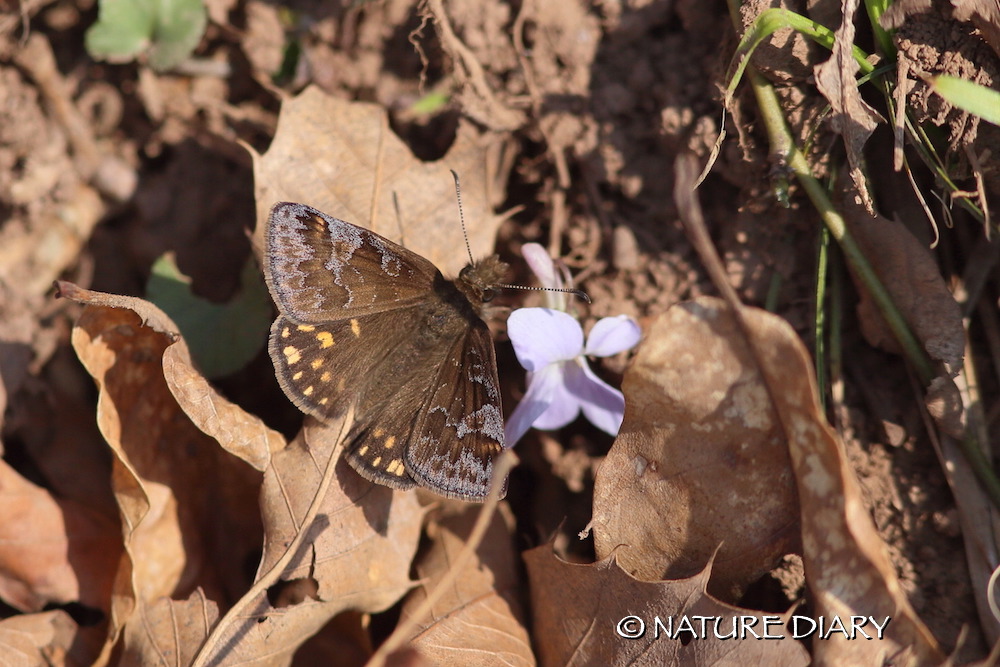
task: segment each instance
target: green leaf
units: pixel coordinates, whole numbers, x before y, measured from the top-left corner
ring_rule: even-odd
[[[891,59],[895,60],[896,50],[893,40],[893,31],[888,31],[883,28],[881,24],[881,18],[885,12],[892,3],[892,0],[865,0],[865,5],[869,18],[871,28],[876,41],[884,55]]]
[[[444,91],[432,91],[416,101],[411,105],[410,110],[414,114],[422,116],[431,115],[437,113],[445,108],[450,100],[450,95]]]
[[[203,0],[159,0],[158,22],[155,27],[152,47],[149,54],[151,68],[160,71],[170,69],[187,58],[199,44],[207,23],[207,13]]]
[[[996,125],[1000,125],[1000,92],[960,78],[944,75],[931,78],[929,82],[933,91],[953,105],[978,116]]]
[[[272,305],[264,283],[255,261],[250,256],[241,273],[241,293],[229,303],[216,304],[193,294],[190,289],[190,279],[179,271],[172,253],[166,253],[155,262],[147,286],[147,298],[169,315],[179,327],[189,346],[194,360],[206,377],[215,378],[228,375],[242,368],[258,354],[265,343],[272,318]]]
[[[98,22],[88,29],[85,36],[85,47],[92,57],[109,60],[113,62],[127,62],[146,49],[153,35],[155,16],[154,3],[150,0],[102,0],[100,4]]]
[[[88,29],[85,38],[86,48],[92,57],[113,62],[127,62],[144,53],[148,53],[149,63],[156,70],[170,69],[188,57],[199,43],[207,23],[207,13],[203,0],[100,0],[98,21]]]

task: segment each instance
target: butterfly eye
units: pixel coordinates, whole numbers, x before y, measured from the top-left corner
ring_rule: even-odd
[[[489,302],[495,297],[496,297],[499,292],[496,288],[491,287],[483,288],[481,299],[484,303]]]

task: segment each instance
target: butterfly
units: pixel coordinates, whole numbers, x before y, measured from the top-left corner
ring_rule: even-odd
[[[267,222],[263,257],[266,283],[280,312],[270,331],[269,351],[281,389],[300,410],[321,420],[331,420],[354,406],[355,421],[346,437],[345,457],[356,471],[372,482],[403,490],[419,485],[446,497],[482,502],[492,483],[493,461],[504,449],[504,426],[494,348],[490,331],[482,317],[489,315],[489,303],[508,266],[495,255],[466,266],[454,281],[447,280],[429,260],[371,231],[333,217],[304,204],[282,202],[272,208]]]

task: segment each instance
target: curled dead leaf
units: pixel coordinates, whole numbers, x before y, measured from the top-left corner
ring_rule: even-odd
[[[803,562],[808,588],[814,602],[814,614],[819,617],[891,619],[877,643],[852,641],[849,633],[837,634],[814,645],[813,659],[819,664],[880,664],[890,660],[911,664],[933,664],[944,659],[934,638],[912,609],[903,592],[883,542],[863,502],[858,483],[848,463],[843,444],[821,410],[813,363],[807,349],[787,322],[775,316],[760,317],[760,311],[742,305],[725,279],[717,256],[709,242],[698,203],[688,185],[694,173],[692,160],[679,159],[676,195],[686,225],[721,292],[749,350],[754,368],[759,374],[788,447],[800,503]]]
[[[859,65],[852,52],[855,34],[855,16],[860,0],[844,0],[841,4],[842,13],[841,24],[836,31],[836,37],[829,60],[815,68],[815,76],[818,89],[829,102],[833,113],[830,124],[843,138],[852,178],[860,201],[868,211],[874,214],[874,203],[871,198],[863,170],[863,149],[882,117],[862,97],[855,78]]]
[[[283,448],[286,444],[283,436],[268,427],[257,417],[249,414],[220,395],[192,364],[185,350],[179,346],[170,346],[163,353],[163,370],[167,384],[179,405],[193,422],[206,434],[212,437],[226,450],[245,461],[262,473],[269,463],[271,454]]]
[[[806,579],[817,616],[848,618],[854,616],[879,618],[892,617],[881,642],[852,641],[839,634],[814,645],[813,658],[817,664],[879,664],[891,659],[906,664],[936,664],[944,659],[934,638],[911,607],[897,577],[886,547],[863,501],[859,485],[847,459],[843,443],[826,420],[819,403],[817,386],[809,353],[788,324],[774,317],[770,326],[783,330],[782,335],[760,338],[748,327],[755,358],[768,387],[787,440],[801,507],[802,544]],[[743,307],[741,315],[752,312]]]
[[[99,293],[60,282],[60,294],[86,305],[72,333],[73,345],[82,363],[99,385],[97,422],[113,454],[112,486],[123,524],[125,556],[119,560],[110,612],[111,623],[106,650],[110,651],[125,626],[131,622],[135,608],[164,596],[183,595],[194,586],[202,587],[210,599],[223,600],[246,586],[241,570],[231,564],[242,563],[260,548],[260,518],[255,506],[260,477],[248,465],[227,453],[195,426],[172,395],[164,376],[163,359],[166,348],[177,345],[189,365],[190,359],[174,325],[161,311],[142,299]]]
[[[76,351],[101,388],[99,416],[102,431],[116,455],[115,492],[123,517],[127,555],[119,567],[109,647],[123,631],[130,655],[155,655],[174,638],[157,629],[161,620],[170,619],[191,630],[191,641],[204,639],[212,622],[205,610],[227,597],[220,590],[242,592],[247,588],[232,563],[244,563],[262,535],[265,544],[257,581],[314,581],[316,596],[272,605],[266,586],[254,586],[240,602],[238,619],[223,619],[214,648],[237,660],[265,654],[290,659],[296,648],[342,610],[381,611],[395,603],[412,585],[408,575],[424,516],[413,494],[397,494],[359,478],[347,464],[334,456],[338,425],[311,424],[302,437],[285,447],[282,438],[217,395],[192,366],[183,341],[168,318],[144,300],[97,293],[62,283],[61,293],[87,305],[73,334]],[[228,454],[197,427],[212,433],[235,452],[263,470],[263,479],[242,461]],[[205,590],[184,604],[170,599],[191,583]],[[199,656],[202,661],[221,654],[214,652]],[[208,535],[220,536],[218,541],[198,539]],[[334,484],[320,484],[331,473]]]
[[[774,567],[785,554],[798,549],[798,501],[783,431],[741,331],[719,299],[703,298],[676,306],[651,321],[622,385],[626,398],[626,414],[619,436],[599,470],[595,481],[593,529],[597,556],[604,559],[614,552],[623,568],[642,580],[686,577],[701,570],[716,552],[710,589],[724,599],[737,599],[746,586]],[[779,318],[763,311],[749,310],[749,321],[766,341],[783,334],[770,322]]]
[[[960,307],[949,290],[931,253],[899,222],[880,215],[871,216],[849,197],[842,197],[840,203],[848,229],[890,295],[900,313],[932,359],[943,362],[953,371],[960,369],[964,355],[965,339]],[[892,352],[900,352],[895,339],[873,299],[859,283],[861,299],[858,310],[862,331],[869,343]]]
[[[913,611],[899,583],[885,547],[865,507],[841,443],[821,412],[809,353],[786,321],[755,309],[739,307],[743,325],[728,337],[712,338],[704,322],[701,331],[687,329],[675,334],[697,340],[693,350],[681,347],[669,355],[643,351],[647,342],[665,335],[656,331],[662,322],[654,320],[633,365],[636,369],[656,368],[661,386],[658,396],[652,383],[641,385],[645,391],[636,393],[628,376],[624,384],[628,411],[656,416],[639,420],[628,412],[621,434],[599,473],[595,493],[594,539],[600,553],[613,552],[636,567],[671,566],[706,535],[720,543],[709,520],[725,515],[715,510],[722,502],[707,483],[691,484],[699,462],[687,468],[647,445],[656,439],[667,443],[683,435],[692,441],[723,442],[717,416],[735,414],[744,420],[746,435],[762,424],[776,425],[789,453],[800,506],[802,547],[807,581],[817,616],[892,618],[882,642],[849,642],[838,636],[814,646],[814,660],[828,664],[874,664],[897,654],[926,665],[943,659],[933,637]],[[707,367],[724,369],[721,340],[729,349],[744,349],[747,376],[758,376],[765,388],[756,390],[735,372],[729,384],[715,389],[697,374]],[[700,300],[691,306],[673,308],[661,320],[677,310],[675,328],[689,318],[697,325],[696,313],[709,322],[734,320],[715,300]],[[644,493],[682,514],[680,521],[649,503],[641,504]],[[742,402],[740,409],[731,408],[722,398],[737,395],[739,390],[760,400]],[[709,460],[705,465],[716,478],[725,469]],[[693,445],[686,452],[673,451],[674,459],[692,458]],[[678,399],[685,384],[691,386],[689,403]],[[748,439],[734,430],[727,439],[740,444]],[[734,520],[725,528],[729,535],[741,535]],[[686,428],[679,417],[686,409],[693,426]],[[766,488],[754,498],[757,504],[768,502]],[[662,492],[673,485],[679,487],[672,500]],[[671,542],[662,537],[664,531],[681,535]],[[648,513],[656,520],[627,519],[624,515],[640,517]],[[614,540],[630,546],[615,550]],[[766,415],[770,421],[752,419],[753,415]],[[737,493],[754,492],[738,485]],[[739,461],[731,452],[727,459]]]

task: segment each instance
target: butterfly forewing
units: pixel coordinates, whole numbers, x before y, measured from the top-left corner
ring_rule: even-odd
[[[306,205],[291,203],[278,203],[272,208],[265,238],[265,276],[273,296],[284,314],[299,323],[323,322],[363,314],[393,309],[422,301],[431,288],[438,271],[431,262],[373,232],[332,217]]]

